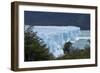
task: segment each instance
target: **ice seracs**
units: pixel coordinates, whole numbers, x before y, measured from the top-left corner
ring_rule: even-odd
[[[69,41],[72,42],[73,42],[78,39],[75,38],[78,37],[80,34],[80,28],[75,26],[34,26],[33,31],[36,32],[37,32],[37,36],[43,40],[45,44],[47,44],[48,49],[49,47],[50,54],[51,52],[54,56],[55,57],[63,56],[64,54],[64,52],[62,48],[63,48],[64,43]]]

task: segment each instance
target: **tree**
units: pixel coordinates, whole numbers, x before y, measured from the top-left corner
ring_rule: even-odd
[[[36,35],[37,33],[33,31],[34,27],[32,26],[28,27],[26,30],[25,28],[24,35],[24,41],[25,39],[24,46],[25,44],[24,49],[25,47],[24,53],[25,51],[24,57],[24,61],[38,61],[45,60],[49,60],[53,59],[53,55],[49,53],[49,48],[46,47],[46,43],[45,45],[42,40]],[[41,41],[43,42],[40,42]]]
[[[69,53],[70,51],[70,47],[71,49],[72,43],[71,42],[67,42],[64,44],[64,48],[63,49],[65,54],[66,52]]]

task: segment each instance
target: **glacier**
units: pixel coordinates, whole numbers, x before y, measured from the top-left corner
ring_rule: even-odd
[[[64,44],[64,43],[69,42],[67,41],[73,42],[77,40],[76,37],[78,37],[80,34],[80,28],[75,26],[34,26],[34,27],[33,31],[37,32],[37,36],[41,38],[45,44],[47,44],[48,49],[49,47],[49,52],[53,54],[55,58],[56,57],[59,57],[64,55],[64,52],[62,48],[63,48]]]
[[[80,34],[80,27],[72,26],[34,26],[33,29],[34,32],[37,32],[37,36],[41,39],[42,39],[45,44],[47,44],[48,49],[49,47],[49,52],[52,53],[55,58],[59,57],[64,55],[64,51],[63,48],[65,43],[69,41],[73,43],[77,40],[77,38]]]

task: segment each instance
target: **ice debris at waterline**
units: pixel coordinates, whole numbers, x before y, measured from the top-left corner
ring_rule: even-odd
[[[73,43],[73,42],[77,40],[77,38],[80,34],[80,27],[72,26],[34,26],[33,29],[34,32],[37,32],[37,36],[43,40],[45,44],[47,44],[48,49],[49,47],[49,52],[53,54],[55,58],[60,56],[64,55],[64,52],[63,47],[65,43],[69,41]]]

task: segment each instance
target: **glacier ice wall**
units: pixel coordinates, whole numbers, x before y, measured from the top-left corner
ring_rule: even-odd
[[[48,49],[49,47],[49,52],[53,54],[55,58],[61,56],[65,55],[64,54],[64,52],[62,48],[63,48],[65,42],[69,42],[67,41],[74,42],[76,40],[76,36],[77,38],[80,34],[80,28],[75,26],[34,26],[33,29],[34,32],[37,32],[37,36],[43,40],[45,44],[47,44]]]
[[[42,38],[45,44],[46,42],[47,46],[47,47],[51,48],[49,49],[50,53],[51,53],[56,57],[58,57],[64,55],[64,53],[63,49],[62,49],[65,42],[71,41],[72,42],[76,40],[76,37],[78,37],[80,33],[80,28],[75,26],[34,26],[34,30],[33,31],[37,32],[37,36],[41,38],[41,40]]]

